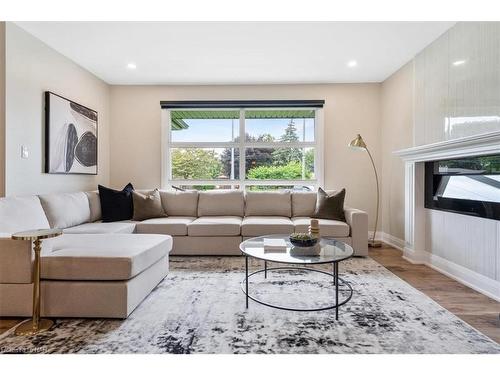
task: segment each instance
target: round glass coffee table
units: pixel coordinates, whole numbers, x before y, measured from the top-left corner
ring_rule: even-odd
[[[339,276],[339,263],[353,256],[353,251],[352,247],[344,243],[329,237],[322,237],[314,247],[298,247],[292,244],[289,239],[289,235],[269,235],[249,239],[244,241],[240,245],[240,250],[245,256],[245,277],[241,283],[242,289],[246,297],[246,305],[247,309],[250,299],[260,304],[274,308],[291,311],[319,311],[335,309],[335,315],[337,320],[339,307],[345,304],[352,298],[353,290],[350,284]],[[298,308],[275,305],[261,300],[249,292],[249,278],[263,272],[266,279],[269,271],[280,271],[284,270],[300,270],[319,273],[326,275],[332,278],[332,285],[335,289],[335,303],[324,306],[313,308]],[[270,251],[264,249],[264,238],[281,239],[285,240],[286,246],[286,250]],[[264,268],[253,272],[249,274],[248,262],[249,257],[259,259],[264,261]],[[321,264],[332,264],[332,273],[323,270],[307,267]],[[285,266],[268,268],[267,262],[279,263],[287,265]],[[339,286],[346,293],[343,299],[339,301]]]

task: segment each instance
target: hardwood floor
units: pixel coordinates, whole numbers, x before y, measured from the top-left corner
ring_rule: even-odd
[[[9,318],[7,319],[0,319],[0,335],[14,326],[23,320]]]
[[[401,251],[386,245],[379,248],[369,250],[369,256],[399,277],[437,302],[443,307],[500,344],[500,303],[424,265],[415,265],[403,259]]]
[[[500,303],[473,290],[442,274],[424,265],[415,265],[403,259],[400,251],[389,246],[385,245],[380,248],[369,250],[369,256],[399,277],[434,300],[442,306],[472,326],[500,344]],[[0,334],[9,329],[21,321],[16,319],[0,319]]]

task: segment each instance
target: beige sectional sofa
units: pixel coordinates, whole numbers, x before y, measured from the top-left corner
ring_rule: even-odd
[[[235,190],[201,192],[160,191],[161,201],[167,217],[153,218],[139,222],[129,221],[102,223],[100,201],[97,192],[67,193],[0,199],[0,316],[29,316],[31,312],[31,282],[32,254],[29,242],[10,240],[10,234],[21,230],[49,228],[61,228],[64,235],[43,242],[41,263],[42,291],[42,315],[65,317],[126,317],[168,273],[168,254],[187,255],[240,255],[239,243],[246,238],[269,234],[284,234],[307,231],[316,203],[316,192],[244,192]],[[346,222],[319,219],[321,235],[334,237],[352,245],[357,256],[367,255],[368,220],[366,212],[345,207]]]
[[[182,255],[240,255],[239,245],[242,240],[251,237],[269,234],[287,234],[296,231],[306,232],[316,205],[316,192],[244,192],[236,190],[221,190],[200,192],[195,191],[183,192],[160,191],[163,206],[168,216],[164,218],[154,218],[135,223],[135,233],[157,233],[173,235],[173,248],[171,254]],[[321,235],[334,237],[352,245],[357,256],[367,255],[368,219],[367,213],[356,209],[345,207],[346,222],[319,219]]]

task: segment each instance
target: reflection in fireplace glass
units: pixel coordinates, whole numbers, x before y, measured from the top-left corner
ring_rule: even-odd
[[[463,175],[459,176],[443,176],[438,187],[437,193],[435,197],[453,198],[460,199],[495,202],[500,202],[500,175]]]

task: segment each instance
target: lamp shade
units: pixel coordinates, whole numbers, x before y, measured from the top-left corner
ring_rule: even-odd
[[[367,148],[366,144],[360,134],[357,134],[356,138],[351,141],[348,146],[351,148],[361,150],[366,150]]]

